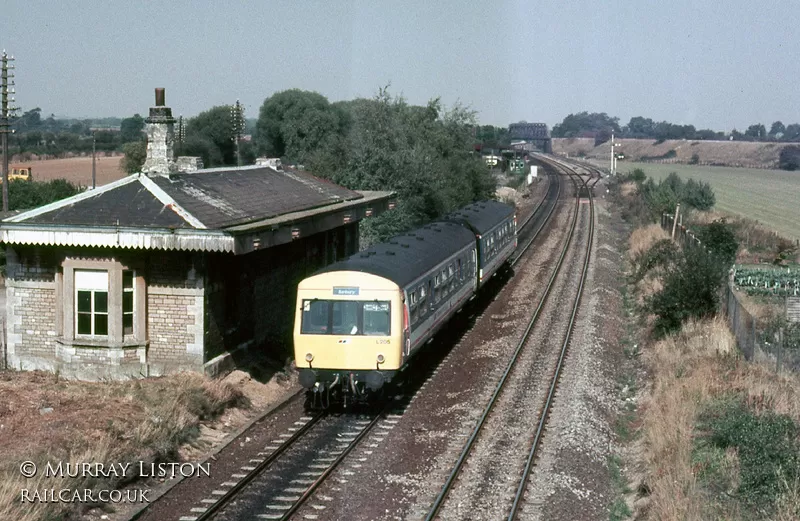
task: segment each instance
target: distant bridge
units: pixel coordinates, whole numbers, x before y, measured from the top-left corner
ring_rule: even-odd
[[[551,137],[546,123],[538,123],[518,122],[509,125],[509,133],[512,140],[521,140],[526,142],[526,144],[530,144],[542,151],[548,153],[552,152]],[[526,149],[531,147],[522,146],[521,148]]]

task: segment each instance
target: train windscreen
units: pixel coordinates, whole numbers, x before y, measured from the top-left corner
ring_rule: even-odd
[[[303,300],[301,327],[301,334],[389,336],[391,331],[390,301],[363,301],[323,300],[315,299],[313,300]]]

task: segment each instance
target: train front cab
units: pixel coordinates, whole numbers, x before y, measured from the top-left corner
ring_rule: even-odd
[[[326,393],[331,391],[349,393],[358,397],[369,391],[377,391],[392,378],[403,362],[404,326],[404,305],[400,288],[390,280],[369,273],[337,271],[316,275],[302,281],[298,287],[294,337],[295,360],[301,385],[318,393]]]

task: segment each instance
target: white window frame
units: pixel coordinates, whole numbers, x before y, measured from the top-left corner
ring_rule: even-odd
[[[74,309],[74,324],[76,336],[86,337],[107,338],[109,335],[110,323],[110,305],[109,274],[107,270],[75,270]],[[90,333],[79,333],[79,318],[81,314],[85,314],[85,312],[79,312],[78,296],[79,292],[89,292],[90,296]],[[106,293],[106,312],[95,311],[96,293]],[[106,320],[106,334],[96,334],[96,316],[105,314]]]

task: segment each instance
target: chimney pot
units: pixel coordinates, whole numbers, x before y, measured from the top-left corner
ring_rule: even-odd
[[[155,105],[161,107],[161,106],[165,106],[165,88],[155,88]]]

